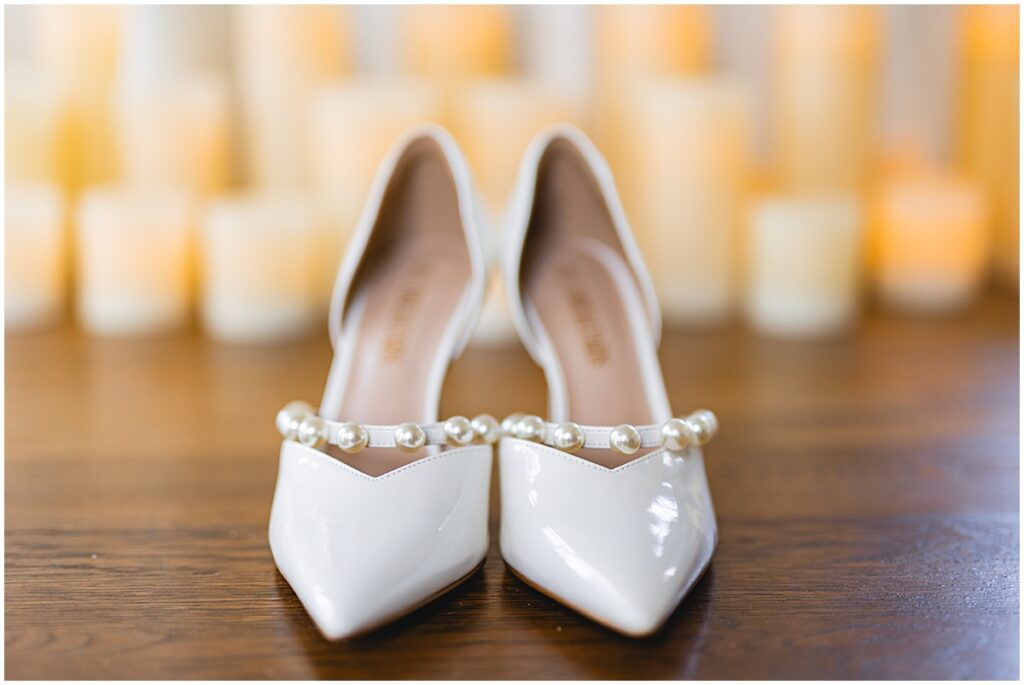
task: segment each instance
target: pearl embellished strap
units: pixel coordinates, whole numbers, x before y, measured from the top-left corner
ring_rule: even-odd
[[[460,416],[452,417],[444,421],[427,424],[405,423],[394,425],[376,425],[326,420],[319,416],[311,406],[304,402],[296,401],[289,404],[277,413],[276,422],[278,430],[286,440],[296,440],[309,447],[320,447],[326,443],[334,445],[349,453],[356,453],[365,448],[397,448],[413,452],[429,445],[465,446],[474,442],[492,444],[499,438],[499,426],[494,418],[485,414],[478,415],[471,420]]]
[[[396,439],[396,432],[401,424],[391,425],[382,425],[360,424],[366,432],[368,437],[366,448],[394,448],[398,446]],[[424,445],[445,445],[447,441],[443,421],[429,424],[418,424],[424,433],[425,437]],[[339,445],[339,432],[346,423],[336,421],[324,420],[328,433],[327,443]]]
[[[666,447],[671,450],[683,450],[692,444],[705,445],[718,431],[718,421],[713,412],[702,408],[683,418],[674,418],[661,425],[634,426],[627,424],[610,427],[604,426],[582,425],[571,422],[556,423],[543,421],[539,416],[514,414],[502,421],[502,432],[504,436],[538,442],[568,452],[573,452],[583,449],[612,449],[626,455],[630,455],[641,449]]]
[[[580,424],[584,437],[583,448],[600,449],[612,449],[611,435],[615,428],[610,426],[593,426]],[[640,448],[659,447],[663,445],[664,439],[661,432],[662,425],[648,425],[646,426],[634,426],[640,436]],[[545,435],[544,444],[555,446],[552,437],[555,430],[561,424],[550,422],[545,422]]]

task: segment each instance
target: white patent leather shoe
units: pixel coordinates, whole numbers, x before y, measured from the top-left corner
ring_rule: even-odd
[[[475,197],[467,167],[449,133],[433,125],[412,131],[392,149],[377,174],[366,208],[339,271],[328,319],[334,357],[319,412],[298,401],[281,410],[276,423],[284,439],[269,528],[269,542],[276,564],[322,633],[331,640],[363,633],[415,609],[468,577],[483,561],[488,544],[487,525],[492,446],[498,435],[497,422],[488,417],[438,419],[439,398],[446,369],[467,343],[482,305],[485,280]]]
[[[628,635],[644,636],[657,630],[705,571],[717,543],[717,529],[700,448],[717,432],[717,420],[707,409],[676,418],[670,408],[656,352],[661,320],[654,292],[615,191],[610,170],[590,141],[574,127],[556,126],[540,134],[526,151],[509,217],[506,280],[514,320],[524,344],[545,373],[549,387],[549,420],[516,414],[503,420],[499,454],[501,494],[501,551],[511,569],[531,585],[598,622]]]

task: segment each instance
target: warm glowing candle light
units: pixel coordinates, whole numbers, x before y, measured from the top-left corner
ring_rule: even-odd
[[[189,187],[198,193],[209,193],[222,189],[228,181],[228,105],[225,84],[219,78],[192,76],[155,84],[150,87],[125,89],[120,94],[117,113],[118,129],[118,148],[123,176],[131,181]]]
[[[99,76],[108,81],[112,78],[116,69],[123,23],[123,9],[117,6],[89,5],[39,5],[33,9],[35,17],[32,23],[33,39],[41,65],[49,72],[64,75],[86,73]]]
[[[718,322],[728,316],[737,296],[737,241],[747,183],[749,108],[744,91],[731,82],[710,77],[649,80],[630,93],[629,129],[633,143],[626,175],[631,176],[627,185],[636,201],[633,217],[639,240],[650,267],[667,320],[688,323]]]
[[[499,5],[411,5],[401,7],[400,36],[403,62],[407,71],[418,76],[436,78],[442,81],[497,74],[509,67],[512,41],[510,9]]]
[[[642,76],[678,74],[702,70],[709,66],[712,41],[710,12],[707,7],[696,5],[612,5],[595,7],[595,30],[596,57],[603,76],[617,81]]]
[[[314,186],[319,194],[344,207],[344,213],[350,220],[358,213],[366,199],[374,173],[387,152],[401,134],[415,125],[438,120],[442,109],[439,92],[425,82],[413,81],[352,80],[339,82],[320,91],[313,100],[311,133],[309,140]]]
[[[527,144],[542,128],[553,123],[579,121],[579,116],[571,101],[541,84],[522,79],[510,78],[472,81],[460,92],[455,103],[454,129],[467,157],[483,197],[496,219],[502,212]]]
[[[10,330],[28,329],[48,323],[58,318],[62,312],[66,287],[65,238],[61,192],[54,184],[15,185],[7,184],[5,191],[5,329]]]
[[[249,5],[236,7],[236,60],[240,83],[247,179],[261,186],[293,189],[304,187],[309,181],[308,132],[311,101],[316,90],[338,78],[348,69],[347,30],[345,9],[326,5],[308,6]]]
[[[187,322],[190,302],[191,253],[194,227],[194,203],[187,193],[122,186],[90,189],[84,193],[77,211],[77,258],[78,310],[83,326],[90,332],[101,335],[143,335],[179,328]]]
[[[5,79],[5,177],[7,181],[56,183],[63,180],[63,170],[61,164],[61,147],[66,113],[60,90],[41,70],[27,68],[8,68]]]
[[[321,296],[325,303],[329,298],[343,251],[365,204],[375,172],[390,148],[403,133],[416,125],[439,120],[442,110],[440,91],[425,81],[403,80],[359,79],[339,82],[320,91],[313,101],[311,134],[309,138],[313,182],[319,205],[324,214],[325,239],[321,285]]]
[[[58,84],[65,109],[67,127],[62,162],[68,184],[76,190],[86,185],[114,179],[116,172],[111,101],[122,27],[122,8],[110,6],[62,5],[33,7],[32,34],[41,66]]]
[[[321,315],[320,280],[318,260],[322,242],[322,233],[308,198],[281,194],[254,194],[222,198],[214,202],[207,212],[200,237],[201,281],[201,316],[205,330],[215,338],[230,342],[268,342],[296,337],[308,332]]]
[[[1015,5],[979,5],[961,8],[963,22],[962,127],[960,143],[960,158],[972,175],[982,181],[991,200],[994,268],[1000,280],[1016,288],[1019,276],[1019,7]]]
[[[768,334],[786,336],[814,336],[835,334],[850,329],[855,322],[858,310],[861,266],[863,256],[862,221],[856,201],[848,196],[788,197],[767,198],[757,203],[752,210],[749,224],[748,277],[746,288],[746,308],[749,319],[756,329]]]
[[[691,5],[602,5],[594,9],[593,51],[595,96],[597,105],[594,122],[598,138],[614,170],[622,171],[625,167],[632,134],[625,122],[630,87],[639,80],[657,76],[690,75],[704,71],[710,64],[712,33],[711,13],[707,7]],[[633,206],[633,199],[624,188],[625,201],[628,209]]]
[[[874,245],[877,285],[882,301],[891,306],[909,311],[936,312],[961,310],[975,299],[983,282],[990,251],[989,213],[984,194],[977,184],[956,176],[915,175],[888,181],[880,189],[875,210]]]
[[[116,137],[121,177],[131,183],[189,188],[199,196],[222,189],[228,181],[228,94],[225,79],[218,73],[226,64],[227,13],[225,8],[205,6],[143,5],[128,9],[115,101]]]
[[[870,6],[827,6],[800,5],[776,7],[775,64],[776,84],[774,120],[776,171],[780,185],[788,191],[810,191],[860,188],[865,181],[873,143],[873,126],[878,76],[876,72],[879,35],[878,9]]]

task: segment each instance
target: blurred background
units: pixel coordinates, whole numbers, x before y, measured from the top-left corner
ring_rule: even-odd
[[[740,321],[758,334],[793,337],[832,337],[856,331],[863,310],[877,305],[912,316],[967,312],[986,288],[1019,289],[1019,18],[1017,6],[164,6],[22,6],[5,8],[5,327],[8,332],[36,329],[70,319],[90,334],[105,336],[159,335],[198,326],[205,336],[224,342],[268,343],[325,333],[324,316],[335,271],[379,161],[402,130],[426,120],[449,126],[469,160],[491,215],[489,250],[496,259],[503,211],[524,146],[547,123],[571,121],[590,134],[609,158],[671,326],[705,327]],[[496,272],[477,341],[483,343],[514,339]]]

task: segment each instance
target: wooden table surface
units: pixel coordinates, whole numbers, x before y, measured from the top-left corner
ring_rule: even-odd
[[[1019,487],[1018,302],[995,294],[965,318],[935,321],[871,315],[854,338],[818,343],[771,341],[735,330],[665,334],[661,354],[672,401],[676,407],[710,406],[720,413],[722,432],[706,451],[708,472],[720,529],[720,544],[709,571],[657,636],[638,641],[612,634],[523,585],[506,570],[494,541],[483,571],[452,593],[385,629],[345,644],[322,640],[273,564],[265,535],[277,466],[276,410],[290,398],[318,399],[330,359],[325,339],[265,349],[221,347],[194,335],[140,342],[92,340],[71,329],[6,337],[6,675],[10,678],[988,678],[1017,679],[1019,668]],[[544,411],[543,376],[517,346],[469,350],[448,375],[443,413]]]

